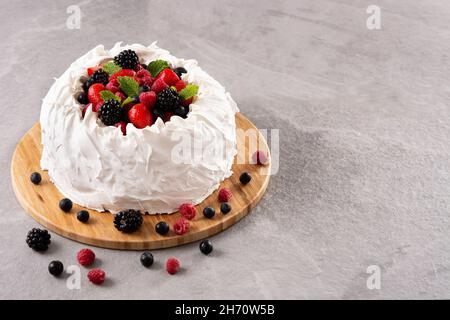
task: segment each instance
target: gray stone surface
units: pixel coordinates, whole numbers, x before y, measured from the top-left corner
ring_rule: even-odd
[[[2,1],[0,5],[0,109],[1,160],[0,201],[0,298],[161,298],[166,299],[189,298],[237,299],[248,298],[450,298],[450,154],[449,64],[450,36],[448,24],[450,5],[449,1],[358,1],[354,0],[276,1],[129,1],[125,6],[123,1],[81,1],[82,22],[80,31],[66,28],[66,8],[75,1]],[[99,43],[111,46],[118,40],[148,44],[155,40],[177,56],[197,59],[203,68],[228,88],[245,115],[261,128],[280,128],[280,170],[272,178],[266,195],[254,211],[239,224],[212,238],[216,249],[211,257],[201,256],[195,244],[154,252],[157,264],[149,271],[139,265],[139,253],[96,249],[100,266],[107,271],[109,280],[102,288],[85,282],[85,268],[81,290],[67,290],[64,280],[51,279],[46,270],[49,260],[58,258],[67,265],[75,262],[74,255],[84,245],[53,235],[53,245],[46,254],[34,254],[24,243],[26,232],[37,224],[24,211],[15,199],[10,182],[10,160],[16,144],[24,133],[38,120],[41,100],[52,83],[52,78],[60,75],[72,61]],[[368,4],[380,5],[382,12],[382,30],[369,31],[366,26]],[[381,290],[368,290],[366,267],[377,264],[381,269]],[[164,272],[163,262],[169,256],[177,256],[184,266],[182,274],[171,277]]]

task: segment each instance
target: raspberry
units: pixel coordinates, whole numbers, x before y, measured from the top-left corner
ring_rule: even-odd
[[[182,235],[188,232],[190,226],[189,221],[184,218],[179,218],[181,219],[177,220],[173,226],[173,229],[176,235]]]
[[[156,96],[155,92],[151,91],[147,92],[143,92],[139,95],[139,99],[141,103],[145,105],[147,108],[152,109],[154,106],[156,102]]]
[[[252,158],[253,164],[264,165],[268,163],[267,154],[263,151],[259,150],[255,152],[254,152],[252,156]]]
[[[180,262],[176,258],[172,257],[168,259],[166,263],[166,269],[168,273],[172,275],[177,273],[181,266]]]
[[[158,93],[169,87],[162,79],[158,79],[156,80],[155,80],[150,89],[156,93]]]
[[[119,122],[114,125],[115,127],[119,127],[121,130],[124,136],[125,134],[126,136],[126,123],[123,121],[121,121]]]
[[[77,259],[79,263],[83,266],[87,266],[92,265],[95,259],[95,254],[92,250],[85,248],[87,249],[81,249],[77,254]]]
[[[232,198],[232,194],[230,190],[225,188],[221,188],[223,189],[220,189],[218,194],[218,198],[220,202],[227,202]]]
[[[174,85],[177,91],[178,92],[185,88],[186,87],[186,83],[182,80],[180,80]]]
[[[150,72],[148,70],[144,69],[140,69],[136,74],[136,75],[138,78],[142,78],[146,76],[151,76]]]
[[[142,81],[143,85],[147,85],[147,86],[151,87],[154,82],[154,78],[153,78],[150,76],[144,76],[142,79]]]
[[[119,87],[114,85],[112,82],[111,82],[107,83],[107,84],[105,88],[113,93],[115,93],[119,91]]]
[[[116,93],[115,91],[115,95],[121,99],[121,101],[123,101],[127,98],[126,97],[121,91],[117,91]]]
[[[89,280],[90,281],[95,284],[98,285],[102,284],[104,282],[106,274],[105,273],[102,269],[98,268],[94,269],[93,269],[88,272],[87,276]]]
[[[182,216],[186,219],[191,220],[196,216],[196,209],[192,204],[188,203],[184,203],[179,207],[179,211]]]

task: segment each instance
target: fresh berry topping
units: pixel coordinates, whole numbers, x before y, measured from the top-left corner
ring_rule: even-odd
[[[103,101],[100,94],[101,91],[105,90],[105,86],[103,84],[97,83],[92,85],[91,85],[88,90],[88,100],[95,105],[99,103],[103,102]]]
[[[115,99],[111,99],[106,101],[101,105],[99,112],[99,117],[102,122],[106,125],[108,126],[113,125],[117,123],[121,120],[123,113],[122,107],[121,107],[119,102]]]
[[[146,69],[147,71],[147,65],[144,63],[139,64],[141,65],[142,69]]]
[[[98,268],[97,268],[90,270],[87,275],[88,278],[88,280],[97,285],[99,285],[103,283],[105,279],[106,274],[105,273],[102,269]]]
[[[172,70],[168,68],[163,70],[158,74],[157,79],[162,79],[166,84],[170,86],[174,85],[180,80],[176,73]]]
[[[134,69],[139,62],[139,59],[137,55],[134,51],[129,49],[130,50],[125,50],[123,51],[118,55],[114,57],[114,62],[118,65],[124,69]]]
[[[91,67],[87,68],[87,72],[88,76],[90,76],[96,71],[101,68],[98,66],[94,66],[96,67]]]
[[[81,222],[86,223],[89,219],[89,212],[85,210],[82,210],[77,213],[77,219]]]
[[[87,110],[89,107],[90,106],[92,106],[92,104],[88,104],[82,107],[82,117],[84,118],[85,115]]]
[[[166,235],[167,234],[169,230],[169,226],[166,222],[162,221],[160,222],[158,222],[155,226],[155,230],[158,234],[162,235]]]
[[[141,92],[139,93],[146,92],[150,91],[150,87],[146,85],[142,85],[144,86],[140,87],[139,91]]]
[[[91,76],[90,79],[91,79],[93,83],[100,83],[104,85],[106,85],[109,81],[109,77],[108,73],[107,73],[101,69],[97,69]]]
[[[155,80],[150,76],[143,76],[145,77],[141,78],[142,82],[141,80],[141,85],[145,85],[151,87],[153,84]]]
[[[268,160],[267,155],[264,151],[257,150],[259,151],[254,152],[252,156],[252,160],[253,164],[263,165],[267,164]]]
[[[174,113],[178,116],[183,117],[181,118],[186,118],[187,116],[188,110],[189,112],[188,108],[181,105],[177,106],[174,110]]]
[[[85,92],[79,92],[77,95],[77,101],[81,104],[87,104],[89,101]]]
[[[156,93],[158,93],[169,87],[162,79],[156,79],[151,86],[151,90],[155,92]]]
[[[119,87],[114,85],[112,82],[109,82],[107,83],[105,88],[115,94],[116,93],[119,91]]]
[[[251,180],[251,176],[248,172],[244,172],[241,174],[239,179],[241,183],[245,185],[249,183]]]
[[[99,111],[101,106],[103,105],[103,101],[99,103],[93,105],[92,110],[93,112],[97,112]]]
[[[48,248],[48,246],[51,242],[51,236],[48,232],[47,230],[43,230],[38,228],[34,228],[29,231],[27,235],[26,242],[30,248],[36,251],[46,251]]]
[[[219,202],[227,202],[232,198],[232,194],[230,190],[225,188],[221,188],[219,191],[218,196]]]
[[[121,121],[119,122],[114,125],[115,127],[119,127],[120,128],[123,135],[126,135],[126,123],[123,121]]]
[[[82,87],[84,92],[88,92],[88,89],[94,84],[91,79],[88,79],[87,81],[83,83]]]
[[[65,212],[69,212],[72,208],[73,204],[71,200],[67,198],[63,198],[65,199],[60,200],[59,205],[60,209]]]
[[[204,240],[200,242],[199,247],[200,251],[204,254],[206,255],[210,254],[213,250],[213,246],[211,242],[208,240]]]
[[[173,257],[172,257],[168,259],[166,263],[166,269],[168,273],[172,275],[177,273],[179,270],[181,266],[179,260]]]
[[[184,203],[179,207],[179,211],[182,216],[186,219],[191,220],[196,216],[196,210],[195,206],[190,203]]]
[[[154,108],[152,111],[153,116],[155,120],[155,122],[158,117],[164,120],[165,111],[164,113],[164,111],[160,109]]]
[[[42,178],[41,179],[41,174],[37,172],[33,172],[30,176],[30,180],[33,184],[37,185],[41,182]]]
[[[141,103],[145,105],[147,108],[151,109],[155,106],[156,100],[156,96],[155,92],[151,91],[149,92],[143,92],[139,95],[139,99]]]
[[[145,69],[140,69],[136,74],[136,75],[138,78],[142,78],[146,76],[150,76],[151,78],[151,75],[149,71]]]
[[[214,217],[215,213],[215,209],[211,207],[205,207],[203,210],[203,214],[206,218],[210,219]]]
[[[193,101],[193,97],[190,98],[185,100],[183,100],[181,104],[186,107],[190,107],[189,106]]]
[[[182,235],[188,232],[190,226],[189,221],[184,218],[181,218],[177,220],[173,226],[173,229],[176,235]]]
[[[171,111],[175,110],[175,108],[179,106],[181,100],[178,94],[173,90],[169,88],[167,88],[157,94],[157,100],[156,104],[157,108],[158,108],[165,111]]]
[[[180,80],[173,86],[176,88],[177,92],[180,91],[186,87],[186,83],[182,80]]]
[[[231,211],[231,207],[228,203],[224,202],[226,203],[222,203],[220,207],[222,214],[226,214],[230,212]]]
[[[81,249],[77,254],[77,260],[81,266],[89,266],[93,264],[95,260],[95,254],[91,249],[85,248],[86,249]]]
[[[116,228],[118,230],[125,233],[131,233],[137,231],[141,226],[143,221],[142,214],[137,210],[129,209],[131,210],[122,211],[115,215],[114,220],[114,225]]]
[[[124,101],[126,98],[126,96],[121,91],[118,91],[114,94],[122,100],[120,101]]]
[[[152,125],[153,121],[153,117],[151,112],[149,110],[144,104],[140,103],[135,105],[128,111],[128,117],[131,122],[137,128],[141,129],[146,127]]]
[[[56,261],[51,261],[48,266],[48,270],[50,274],[56,277],[62,274],[64,267],[62,262],[55,260]]]
[[[154,258],[152,254],[148,251],[147,251],[143,253],[142,254],[140,257],[140,261],[142,265],[146,267],[150,267],[153,263],[154,262]]]
[[[181,67],[178,67],[173,70],[177,75],[179,77],[183,76],[181,75],[188,72],[187,71],[185,68]]]
[[[176,113],[172,112],[168,111],[170,112],[164,112],[163,116],[162,118],[164,122],[166,122],[170,121],[171,117],[175,115],[175,114]]]
[[[111,81],[114,85],[118,86],[120,84],[117,82],[117,78],[120,76],[123,76],[134,77],[136,73],[136,72],[130,69],[123,69],[119,71],[110,76],[110,83]]]

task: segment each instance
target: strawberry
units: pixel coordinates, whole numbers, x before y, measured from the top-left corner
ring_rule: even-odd
[[[101,68],[98,66],[94,66],[96,67],[91,67],[87,68],[87,72],[88,76],[90,76],[96,71]]]
[[[119,71],[110,76],[110,81],[116,80],[118,76],[125,76],[134,77],[136,73],[133,70],[129,69],[123,69]]]
[[[104,85],[99,83],[94,83],[96,84],[91,85],[88,90],[88,97],[89,101],[95,105],[103,101],[100,95],[100,92],[106,89]]]
[[[147,107],[144,104],[140,103],[135,105],[128,111],[128,116],[130,121],[134,124],[135,127],[141,129],[151,125],[153,122],[153,118],[151,113]]]
[[[139,98],[140,102],[146,106],[148,107],[146,108],[152,109],[154,106],[156,102],[156,96],[155,92],[151,91],[147,92],[142,92],[139,96]]]
[[[163,70],[158,74],[157,79],[161,79],[169,86],[175,85],[175,83],[176,83],[180,80],[176,73],[171,69],[169,68],[167,68]]]
[[[96,104],[93,104],[92,111],[94,112],[98,112],[100,108],[103,103],[103,101],[100,102]]]
[[[151,89],[153,91],[156,93],[158,93],[165,89],[169,87],[162,79],[156,79],[154,83],[152,84]]]
[[[176,82],[176,84],[174,85],[177,91],[178,92],[185,88],[186,87],[186,83],[182,80],[178,80],[180,81]]]

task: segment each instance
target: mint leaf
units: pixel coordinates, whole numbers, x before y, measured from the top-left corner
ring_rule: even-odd
[[[170,67],[167,61],[163,60],[155,60],[150,63],[147,68],[153,77],[155,77],[163,70]]]
[[[112,61],[110,61],[108,62],[102,66],[102,69],[110,75],[111,75],[123,69]]]
[[[121,100],[120,98],[110,91],[108,90],[104,90],[100,92],[100,95],[103,101],[105,101],[109,100],[114,99],[120,102]]]
[[[131,77],[125,76],[119,76],[117,79],[119,83],[120,87],[120,88],[128,97],[135,96],[139,94],[139,86],[138,82]]]
[[[122,107],[126,105],[127,104],[131,103],[133,101],[133,97],[127,97],[121,104]]]
[[[189,84],[186,87],[179,92],[178,93],[182,100],[186,100],[190,98],[195,96],[198,92],[199,87],[197,85]]]

